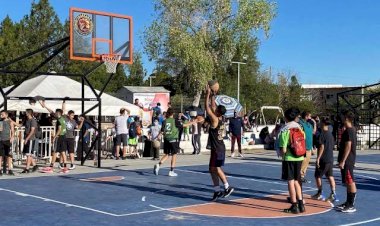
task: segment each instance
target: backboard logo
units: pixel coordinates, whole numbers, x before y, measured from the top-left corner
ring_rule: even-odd
[[[82,13],[77,16],[76,17],[74,23],[74,28],[77,33],[81,35],[85,36],[91,33],[93,29],[93,23],[91,18],[89,15]]]

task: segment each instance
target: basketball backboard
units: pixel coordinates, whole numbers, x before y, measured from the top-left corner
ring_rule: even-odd
[[[125,64],[132,64],[132,18],[129,16],[121,15],[105,12],[101,12],[83,9],[74,8],[70,8],[70,59],[74,60],[97,61],[101,61],[102,54],[117,54],[121,56],[120,63]]]

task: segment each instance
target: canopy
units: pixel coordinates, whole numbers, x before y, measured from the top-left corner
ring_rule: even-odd
[[[81,83],[64,76],[41,75],[25,81],[8,95],[10,97],[33,97],[37,96],[48,97],[59,97],[82,98],[81,89]],[[120,108],[123,107],[129,109],[132,115],[139,115],[140,111],[140,108],[134,105],[107,94],[103,93],[101,97],[102,105],[101,109],[102,111],[102,116],[114,116],[119,115]],[[8,99],[7,109],[10,111],[25,111],[25,109],[30,108],[39,113],[49,113],[39,105],[41,104],[30,105],[28,100]],[[66,110],[73,110],[77,114],[81,114],[81,101],[66,101]],[[54,110],[62,107],[62,101],[46,101],[46,105],[50,108]],[[96,100],[95,95],[89,87],[85,85],[85,98],[92,98]],[[97,101],[85,101],[85,111],[97,104]],[[87,114],[88,115],[94,116],[98,115],[98,108],[96,108]],[[0,94],[0,103],[3,103],[3,98]],[[8,90],[12,87],[7,87],[3,90]],[[95,90],[98,94],[101,91]]]

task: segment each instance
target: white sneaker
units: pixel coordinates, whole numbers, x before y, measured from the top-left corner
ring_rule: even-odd
[[[231,156],[231,158],[235,158],[235,153],[232,153]]]
[[[60,166],[62,165],[60,164],[58,165],[59,169],[63,169],[65,167]]]
[[[160,166],[161,165],[157,164],[154,166],[154,174],[157,175],[158,175]]]
[[[70,166],[69,170],[73,170],[77,167],[73,164],[74,165]]]
[[[244,158],[244,155],[241,153],[239,153],[239,157]]]
[[[169,171],[169,177],[176,177],[179,175],[177,174],[173,171]]]

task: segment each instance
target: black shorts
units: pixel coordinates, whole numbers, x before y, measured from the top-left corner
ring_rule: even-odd
[[[11,144],[9,140],[5,141],[0,141],[0,156],[3,156],[5,153],[5,156],[9,156],[7,157],[11,156],[11,151],[10,153],[11,148]]]
[[[55,148],[55,152],[60,152],[58,153],[65,152],[66,152],[67,149],[66,140],[65,136],[60,136],[56,139]]]
[[[36,140],[30,140],[24,145],[23,150],[23,154],[27,155],[28,156],[33,155],[34,153],[35,146]]]
[[[75,138],[65,138],[66,144],[67,149],[68,153],[74,153],[75,145]]]
[[[128,134],[118,134],[120,135],[116,135],[116,145],[120,146],[121,144],[122,142],[123,144],[123,146],[127,146],[128,144]]]
[[[319,169],[316,165],[315,173],[315,175],[314,173],[315,178],[321,178],[325,175],[326,177],[330,177],[333,176],[333,163],[328,163],[320,162],[320,166]]]
[[[355,183],[354,178],[354,164],[346,163],[344,167],[344,169],[341,169],[342,181],[343,184],[350,184]]]
[[[209,167],[220,167],[224,166],[225,158],[225,152],[219,152],[212,150],[211,150],[210,154],[211,152],[210,158]]]
[[[285,180],[289,181],[290,180],[300,180],[301,178],[301,169],[302,161],[283,161],[282,164],[282,179]]]
[[[164,154],[170,155],[174,155],[178,153],[179,146],[178,144],[178,140],[170,141],[169,141],[165,139],[164,140]]]

